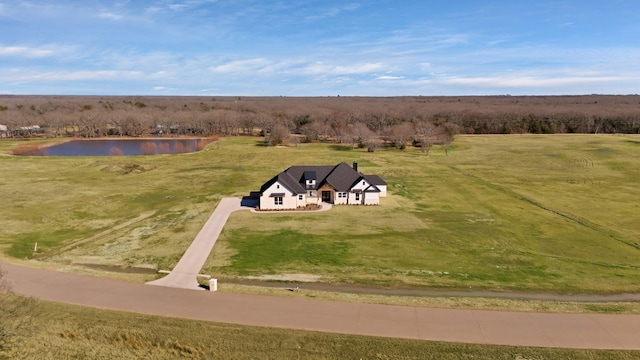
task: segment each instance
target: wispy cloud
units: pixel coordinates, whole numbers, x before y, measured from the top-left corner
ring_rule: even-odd
[[[249,59],[232,61],[227,63],[214,66],[210,67],[210,70],[215,73],[245,73],[258,72],[268,66],[272,64],[272,62],[264,58],[256,58],[252,59]]]
[[[29,47],[25,46],[0,46],[0,56],[8,56],[21,57],[34,58],[51,56],[53,53],[53,51],[46,49]]]
[[[321,62],[316,62],[300,68],[299,72],[303,74],[317,75],[338,76],[345,75],[366,74],[387,69],[386,68],[385,64],[380,62],[374,63],[362,63],[343,65],[345,64],[336,64]]]
[[[444,84],[448,84],[488,88],[505,87],[515,88],[528,87],[554,87],[580,85],[594,84],[612,82],[624,80],[632,80],[626,77],[609,76],[589,77],[557,77],[551,78],[524,76],[520,77],[516,76],[497,76],[493,77],[458,77],[441,79],[437,82]]]
[[[0,1],[0,30],[0,34],[12,34],[0,44],[0,87],[36,92],[43,88],[76,88],[101,93],[103,88],[124,93],[131,91],[179,94],[221,93],[298,94],[377,94],[513,93],[637,92],[640,50],[637,36],[640,26],[632,15],[640,12],[640,4],[622,2],[616,7],[603,8],[568,0],[562,4],[549,0],[536,3],[533,10],[543,22],[534,28],[523,14],[523,5],[510,3],[495,5],[469,3],[461,14],[459,8],[447,2],[435,7],[419,2],[337,0],[288,2],[191,0],[108,1],[36,0]],[[601,27],[582,26],[596,20]],[[574,6],[580,11],[568,12]]]
[[[377,76],[376,79],[379,80],[401,80],[405,78],[404,76],[395,76],[387,75],[383,75],[381,76]]]
[[[98,16],[98,17],[110,20],[118,21],[123,19],[124,15],[111,13],[112,12],[101,12]]]
[[[307,20],[315,20],[324,19],[328,18],[335,17],[345,12],[354,11],[360,8],[363,5],[356,3],[350,3],[352,4],[347,4],[339,6],[333,6],[323,10],[319,13],[307,16]]]
[[[100,70],[91,71],[89,70],[81,70],[79,71],[47,71],[43,72],[31,71],[24,71],[20,73],[8,74],[5,80],[14,81],[44,81],[48,82],[53,81],[72,81],[95,80],[116,80],[141,78],[142,72],[132,71]]]

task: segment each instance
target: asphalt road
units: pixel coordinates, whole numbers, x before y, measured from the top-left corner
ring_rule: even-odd
[[[151,282],[154,286],[18,266],[3,263],[7,279],[16,293],[43,299],[92,307],[190,319],[249,325],[375,336],[456,342],[569,348],[620,349],[640,350],[640,316],[631,315],[579,314],[557,314],[428,308],[339,302],[293,298],[194,291],[199,288],[196,277],[210,253],[231,212],[243,209],[240,198],[223,198],[172,272],[164,278]]]
[[[640,315],[578,314],[557,314],[428,308],[337,302],[294,298],[233,294],[154,286],[18,266],[2,264],[15,293],[48,300],[94,307],[164,316],[239,324],[373,336],[457,342],[548,347],[640,350]]]

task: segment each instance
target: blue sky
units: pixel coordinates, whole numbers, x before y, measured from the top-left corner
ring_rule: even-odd
[[[469,0],[429,1],[381,0],[362,1],[154,0],[109,1],[95,0],[0,0],[0,94],[127,95],[217,95],[322,96],[349,95],[372,96],[414,95],[481,95],[636,94],[640,85],[640,0],[473,1]]]

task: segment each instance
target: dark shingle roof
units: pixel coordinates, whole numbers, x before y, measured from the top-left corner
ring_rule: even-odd
[[[308,171],[304,171],[303,178],[305,180],[316,180],[317,178],[316,172],[314,171],[306,170]]]
[[[317,181],[315,186],[318,186],[321,181],[334,169],[334,166],[292,166],[284,171],[292,177],[296,182],[301,183],[305,183],[305,173],[315,172]]]
[[[363,178],[373,186],[365,191],[380,191],[375,185],[387,185],[378,175],[362,175],[346,163],[343,162],[335,166],[292,166],[277,175],[262,186],[260,192],[262,193],[277,181],[291,191],[297,194],[305,193],[305,180],[310,179],[316,179],[315,189],[318,189],[327,183],[337,191],[342,192],[347,192],[359,181]]]
[[[301,194],[305,193],[305,189],[289,174],[285,171],[275,176],[261,187],[260,192],[262,193],[266,190],[277,181],[285,187],[292,192],[296,194]]]
[[[381,185],[387,185],[387,183],[381,178],[377,175],[363,175],[364,178],[371,184],[376,186]]]
[[[325,181],[331,185],[336,191],[344,192],[349,191],[354,184],[361,178],[361,175],[350,166],[343,162],[334,167],[333,171],[326,177]]]

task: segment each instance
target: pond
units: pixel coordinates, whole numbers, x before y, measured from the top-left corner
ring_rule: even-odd
[[[17,148],[14,152],[15,155],[33,156],[117,156],[140,155],[169,154],[190,153],[202,150],[205,146],[215,140],[213,139],[202,138],[196,139],[191,138],[189,139],[107,139],[85,140],[73,140],[50,146],[44,147],[39,147],[29,146]]]

